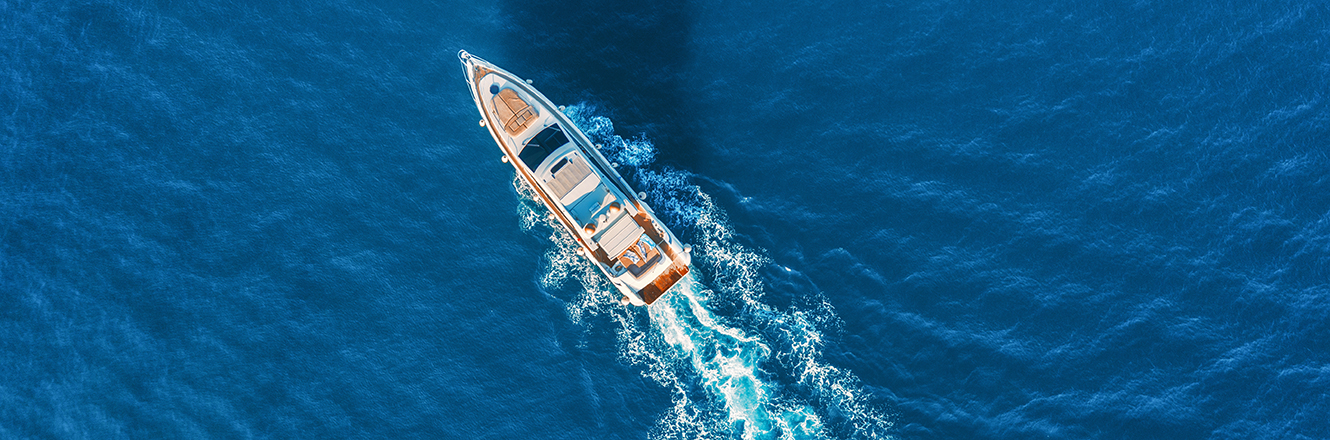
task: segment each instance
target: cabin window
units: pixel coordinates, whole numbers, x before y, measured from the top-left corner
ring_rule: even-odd
[[[519,156],[524,163],[533,171],[541,164],[550,153],[567,143],[568,140],[557,124],[546,128],[531,139],[522,151]]]
[[[569,141],[558,125],[552,125],[535,136],[533,140],[537,141],[551,151],[560,147],[569,142]]]

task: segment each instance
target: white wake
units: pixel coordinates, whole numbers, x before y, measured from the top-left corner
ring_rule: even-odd
[[[566,303],[569,319],[580,324],[590,317],[616,322],[621,357],[672,393],[672,405],[658,421],[652,437],[665,439],[729,438],[760,439],[890,438],[891,417],[873,406],[855,375],[827,364],[822,355],[823,331],[840,321],[817,291],[781,311],[762,302],[763,286],[759,271],[773,264],[767,257],[738,243],[723,213],[699,187],[690,183],[688,173],[672,169],[654,170],[650,168],[656,149],[646,138],[624,139],[614,134],[611,121],[584,106],[570,106],[566,111],[611,160],[622,165],[621,171],[631,175],[635,189],[647,192],[646,200],[682,240],[693,245],[693,271],[646,311],[650,320],[637,319],[644,309],[620,306],[612,286],[591,264],[577,254],[574,240],[556,226],[520,180],[514,180],[515,187],[528,201],[520,207],[523,229],[546,236],[555,244],[546,252],[547,268],[540,281],[548,289],[576,279],[584,292]],[[708,303],[723,298],[731,315],[716,314]]]

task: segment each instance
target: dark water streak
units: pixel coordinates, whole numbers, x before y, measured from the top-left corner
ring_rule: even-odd
[[[521,230],[511,176],[482,130],[457,73],[455,52],[463,47],[530,78],[559,103],[589,102],[612,117],[624,136],[644,134],[659,149],[657,164],[688,169],[734,225],[736,243],[768,252],[775,264],[762,270],[763,302],[784,311],[806,306],[800,299],[825,296],[837,317],[821,354],[862,379],[876,405],[899,414],[899,436],[909,438],[1325,438],[1330,267],[1329,109],[1330,15],[1322,4],[1291,2],[1013,4],[985,2],[576,4],[377,3],[211,3],[61,1],[0,4],[0,306],[0,438],[296,437],[479,438],[646,438],[669,403],[668,393],[620,360],[612,321],[569,322],[565,305],[575,292],[544,290],[538,282],[547,242]],[[741,326],[746,313],[737,301],[718,298],[715,313]],[[793,381],[773,368],[772,384]]]
[[[568,3],[540,3],[504,2],[502,7],[509,24],[503,31],[505,68],[539,82],[542,91],[561,104],[587,102],[605,110],[626,136],[646,135],[660,151],[665,163],[690,169],[709,159],[709,153],[699,147],[699,134],[694,131],[698,114],[687,99],[696,85],[678,74],[694,61],[692,30],[697,20],[692,6],[686,2],[639,2],[579,1]]]

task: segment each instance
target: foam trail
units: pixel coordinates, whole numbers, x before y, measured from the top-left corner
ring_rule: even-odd
[[[655,147],[643,137],[627,140],[613,134],[612,122],[583,105],[567,107],[568,114],[594,141],[605,145],[604,153],[622,166],[636,188],[648,192],[647,200],[684,241],[694,244],[693,271],[646,311],[650,319],[642,319],[642,309],[620,307],[615,290],[591,264],[576,254],[576,243],[552,221],[529,189],[517,178],[513,183],[525,200],[519,209],[524,230],[545,234],[554,244],[545,254],[546,267],[540,282],[547,290],[576,279],[583,287],[581,294],[565,303],[570,319],[578,324],[609,319],[617,325],[620,354],[625,361],[643,368],[644,375],[672,391],[672,406],[658,422],[652,437],[663,439],[729,438],[762,439],[888,438],[892,419],[873,406],[854,375],[826,364],[821,353],[823,329],[839,323],[832,309],[816,292],[809,293],[799,304],[782,311],[763,303],[760,270],[772,264],[768,258],[736,242],[725,215],[685,172],[669,169],[658,171],[646,168],[654,159]],[[719,315],[708,305],[717,298],[737,308],[737,315]],[[781,377],[795,378],[795,383],[783,383]]]
[[[822,438],[822,420],[808,404],[777,403],[775,390],[761,379],[760,364],[769,360],[773,350],[758,337],[747,335],[740,329],[724,325],[705,306],[705,288],[690,277],[675,291],[663,299],[668,307],[649,307],[652,323],[676,354],[685,359],[709,394],[722,398],[727,424],[742,432],[743,438],[778,438],[809,439]]]

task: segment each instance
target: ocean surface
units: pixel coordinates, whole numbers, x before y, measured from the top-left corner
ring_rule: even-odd
[[[1328,439],[1330,431],[1330,6],[1320,1],[1016,1],[556,2],[0,0],[0,439],[313,438],[420,439]],[[462,48],[524,77],[571,114],[694,252],[694,272],[650,308],[622,307],[604,278],[575,254],[478,122],[456,55]]]

